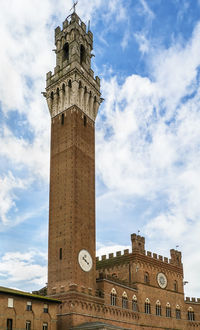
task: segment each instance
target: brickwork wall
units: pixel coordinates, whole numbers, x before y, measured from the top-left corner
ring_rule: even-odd
[[[36,299],[32,299],[29,297],[24,297],[14,296],[10,294],[0,293],[0,329],[7,329],[7,319],[13,319],[13,329],[26,329],[26,321],[31,321],[31,329],[37,330],[42,329],[43,323],[48,323],[48,329],[53,330],[57,330],[57,303],[50,303],[46,301],[41,301]],[[13,298],[14,302],[13,308],[8,308],[8,298]],[[32,311],[27,311],[26,309],[27,305],[27,301],[32,302]],[[44,304],[48,304],[48,313],[44,313]]]
[[[64,112],[64,122],[62,125],[62,114],[52,119],[51,148],[50,185],[50,205],[49,228],[49,253],[48,276],[48,286],[49,294],[55,293],[55,287],[57,292],[62,292],[68,290],[70,284],[74,283],[80,286],[85,286],[91,288],[95,291],[95,173],[94,144],[94,122],[83,114],[81,110],[74,106]],[[91,254],[93,261],[93,268],[89,273],[83,272],[78,264],[78,254],[81,249],[87,249]],[[62,260],[60,260],[60,249],[62,249]]]

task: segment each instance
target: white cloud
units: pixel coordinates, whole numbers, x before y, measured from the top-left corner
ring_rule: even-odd
[[[139,45],[139,49],[142,54],[148,53],[150,48],[150,42],[147,38],[146,34],[143,30],[143,32],[138,32],[134,34],[134,36]]]
[[[25,253],[17,252],[8,252],[2,256],[0,264],[0,277],[6,277],[6,280],[10,286],[14,284],[17,285],[23,284],[24,282],[36,285],[40,287],[45,285],[47,277],[47,269],[46,265],[47,259],[47,255],[38,251],[29,251]],[[42,263],[45,263],[45,265],[41,265],[35,260],[39,258]]]
[[[149,20],[153,20],[155,18],[155,14],[154,13],[150,8],[146,1],[144,0],[139,0],[142,7],[142,10],[139,12],[147,16]]]
[[[106,100],[104,106],[101,110],[103,122],[98,122],[97,141],[97,160],[96,164],[98,172],[108,190],[117,191],[119,195],[131,195],[133,199],[138,196],[144,200],[157,202],[157,207],[152,213],[142,226],[145,233],[155,241],[160,237],[173,247],[179,243],[187,261],[193,250],[187,247],[191,237],[200,235],[198,222],[199,222],[200,207],[199,200],[200,190],[199,186],[200,178],[199,170],[200,166],[200,121],[199,106],[200,100],[199,93],[198,72],[200,64],[200,59],[198,55],[200,51],[200,27],[198,23],[191,38],[184,46],[177,43],[167,49],[155,50],[149,63],[153,79],[144,78],[134,75],[128,77],[121,86],[115,78],[103,83],[103,94]],[[192,257],[193,271],[198,272],[198,267],[194,257]],[[193,247],[197,249],[199,241],[197,238]],[[189,272],[190,276],[195,280],[195,276]]]
[[[114,256],[116,256],[116,252],[121,251],[122,256],[124,252],[124,250],[128,249],[130,253],[131,251],[131,247],[129,245],[123,246],[125,245],[117,245],[111,242],[109,242],[109,243],[105,245],[100,243],[97,243],[97,249],[96,254],[100,259],[101,260],[101,256],[106,255],[108,258],[108,256],[110,253],[114,253]]]
[[[11,208],[15,208],[16,204],[15,205],[15,201],[17,198],[16,194],[13,192],[17,189],[22,189],[24,190],[27,186],[28,183],[24,180],[19,179],[14,177],[12,173],[10,171],[7,176],[1,177],[0,178],[0,187],[1,185],[0,194],[0,218],[4,225],[8,225],[9,221],[8,214]]]

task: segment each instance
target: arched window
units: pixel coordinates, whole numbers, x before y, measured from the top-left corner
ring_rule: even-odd
[[[159,300],[157,300],[156,303],[156,314],[157,316],[161,316],[161,304]]]
[[[176,319],[181,319],[181,313],[180,306],[178,305],[176,305]]]
[[[69,44],[67,43],[65,43],[63,47],[63,61],[68,60],[69,60]]]
[[[128,306],[128,298],[126,293],[124,290],[122,297],[122,308],[126,308],[127,310]]]
[[[63,83],[62,87],[62,91],[65,92],[65,84]]]
[[[150,280],[149,281],[149,276],[148,272],[145,272],[144,277],[144,283],[149,284]]]
[[[116,306],[116,302],[117,294],[116,290],[113,288],[111,291],[110,297],[111,299],[111,304],[112,306]]]
[[[72,81],[70,80],[69,79],[68,84],[69,88],[72,88]]]
[[[176,291],[177,293],[178,289],[178,285],[176,279],[174,282],[174,291]]]
[[[146,314],[151,314],[151,307],[150,300],[147,298],[146,297],[145,303],[144,310]]]
[[[81,43],[80,48],[80,63],[81,65],[84,61],[85,64],[86,60],[86,55],[85,48]]]
[[[166,317],[171,317],[171,307],[169,303],[167,303],[166,306]]]
[[[193,321],[195,320],[195,317],[194,312],[192,307],[189,307],[188,310],[188,320]]]
[[[57,88],[56,91],[57,96],[59,96],[59,88]]]
[[[137,298],[136,295],[133,295],[132,300],[132,310],[135,312],[139,311],[138,310]]]
[[[51,95],[51,96],[52,101],[54,98],[54,94],[52,90]]]

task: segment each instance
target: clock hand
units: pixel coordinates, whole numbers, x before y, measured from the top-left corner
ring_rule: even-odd
[[[89,266],[89,264],[85,258],[84,257],[82,258]]]

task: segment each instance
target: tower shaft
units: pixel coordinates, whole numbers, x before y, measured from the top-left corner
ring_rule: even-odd
[[[96,270],[95,261],[95,120],[100,102],[100,81],[98,77],[94,78],[90,65],[91,53],[93,45],[93,37],[91,32],[86,33],[85,23],[81,22],[77,14],[73,12],[70,23],[67,19],[63,24],[63,31],[58,27],[55,31],[55,38],[57,65],[54,70],[54,75],[50,71],[47,75],[46,97],[51,117],[51,139],[50,184],[49,229],[48,274],[48,294],[52,295],[67,292],[72,285],[79,289],[84,288],[90,293],[95,290],[95,274]]]

